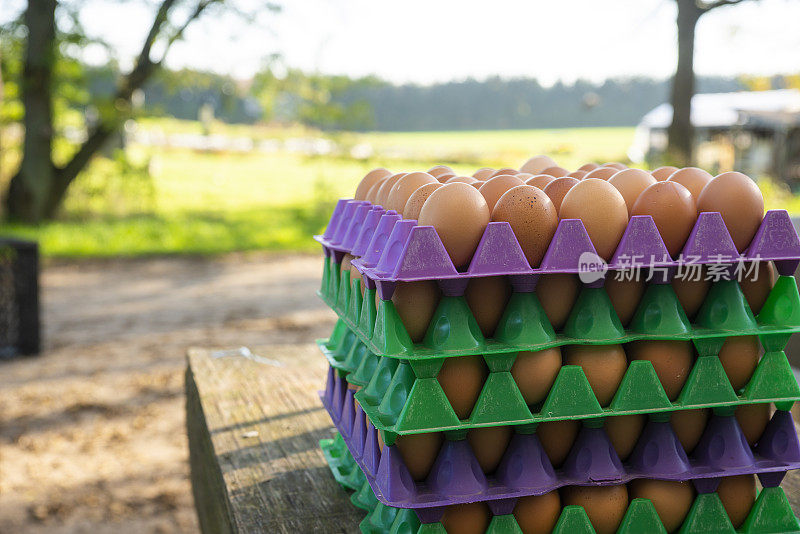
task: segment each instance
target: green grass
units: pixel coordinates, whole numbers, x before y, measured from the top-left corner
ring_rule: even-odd
[[[131,165],[98,158],[74,185],[60,219],[37,227],[14,225],[0,226],[0,235],[15,235],[38,239],[45,256],[62,257],[133,256],[159,254],[217,254],[231,251],[262,250],[284,251],[317,250],[310,236],[323,230],[336,199],[351,195],[362,176],[370,169],[381,165],[397,171],[423,170],[443,161],[460,173],[471,174],[478,166],[518,166],[529,156],[546,152],[563,166],[572,169],[588,161],[626,160],[624,155],[633,137],[633,128],[592,128],[588,129],[505,131],[340,134],[335,140],[345,148],[343,155],[305,156],[282,151],[274,153],[207,153],[181,149],[130,147],[128,154]],[[212,131],[221,135],[248,136],[256,140],[311,136],[313,132],[297,128],[291,130],[214,124]],[[173,133],[200,133],[199,123],[164,119],[146,119],[138,127]],[[348,149],[366,143],[374,150],[368,160],[350,158]]]

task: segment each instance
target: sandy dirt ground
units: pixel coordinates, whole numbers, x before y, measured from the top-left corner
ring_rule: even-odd
[[[335,319],[314,294],[318,286],[322,263],[317,255],[282,257],[258,255],[205,259],[160,259],[49,264],[42,272],[45,349],[42,356],[0,364],[0,533],[165,533],[198,531],[189,481],[184,414],[183,375],[187,347],[257,347],[261,355],[313,354],[313,338],[327,336]],[[313,370],[324,376],[323,358]]]

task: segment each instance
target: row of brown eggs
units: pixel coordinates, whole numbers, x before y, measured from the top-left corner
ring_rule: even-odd
[[[510,224],[532,268],[538,267],[549,245],[560,218],[581,219],[599,255],[609,261],[632,215],[651,215],[669,251],[674,257],[680,252],[700,212],[720,212],[739,252],[747,247],[759,226],[764,212],[763,196],[753,181],[742,173],[728,172],[715,177],[700,169],[692,167],[676,169],[668,177],[663,167],[651,173],[626,167],[621,163],[587,164],[571,174],[545,156],[536,156],[519,169],[479,169],[472,177],[458,176],[447,166],[436,166],[426,172],[394,173],[382,168],[373,170],[361,180],[354,197],[395,210],[407,219],[416,219],[419,224],[434,226],[454,264],[459,269],[467,266],[489,221],[504,221]]]
[[[619,528],[630,501],[637,498],[650,499],[667,532],[677,532],[687,516],[696,496],[696,492],[691,482],[639,479],[624,485],[600,486],[571,486],[539,496],[522,497],[518,500],[513,511],[514,517],[524,534],[547,534],[553,530],[564,506],[578,505],[584,508],[597,534],[613,534]],[[757,493],[756,475],[738,475],[723,478],[716,491],[734,528],[738,528],[743,524],[755,501]],[[484,534],[491,520],[491,513],[487,504],[480,502],[448,506],[440,520],[448,534]]]

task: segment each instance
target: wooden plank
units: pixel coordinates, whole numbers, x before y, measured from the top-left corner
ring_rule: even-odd
[[[317,390],[324,386],[322,367],[291,363],[278,368],[239,357],[212,358],[210,351],[190,350],[186,374],[187,416],[192,484],[202,530],[206,533],[282,532],[295,534],[309,532],[357,532],[363,513],[349,502],[349,494],[336,483],[326,465],[318,444],[320,439],[332,436],[331,423],[317,396]]]

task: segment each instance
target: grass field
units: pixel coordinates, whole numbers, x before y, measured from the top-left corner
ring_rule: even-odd
[[[16,225],[0,226],[0,235],[17,235],[39,240],[44,254],[51,257],[126,256],[165,254],[207,254],[254,250],[314,250],[317,246],[309,237],[323,229],[336,199],[351,195],[361,177],[370,169],[380,165],[398,171],[424,170],[438,163],[447,163],[460,173],[471,174],[478,167],[518,166],[529,156],[542,153],[551,155],[559,164],[571,170],[588,161],[622,161],[633,137],[633,128],[590,128],[551,130],[340,134],[333,139],[340,149],[327,155],[306,155],[283,148],[272,151],[227,152],[133,145],[128,148],[123,162],[98,158],[73,186],[60,219],[37,227]],[[215,125],[211,134],[248,138],[257,141],[307,138],[315,133],[298,128],[292,129]],[[199,123],[162,119],[140,121],[139,130],[169,134],[201,135]]]

